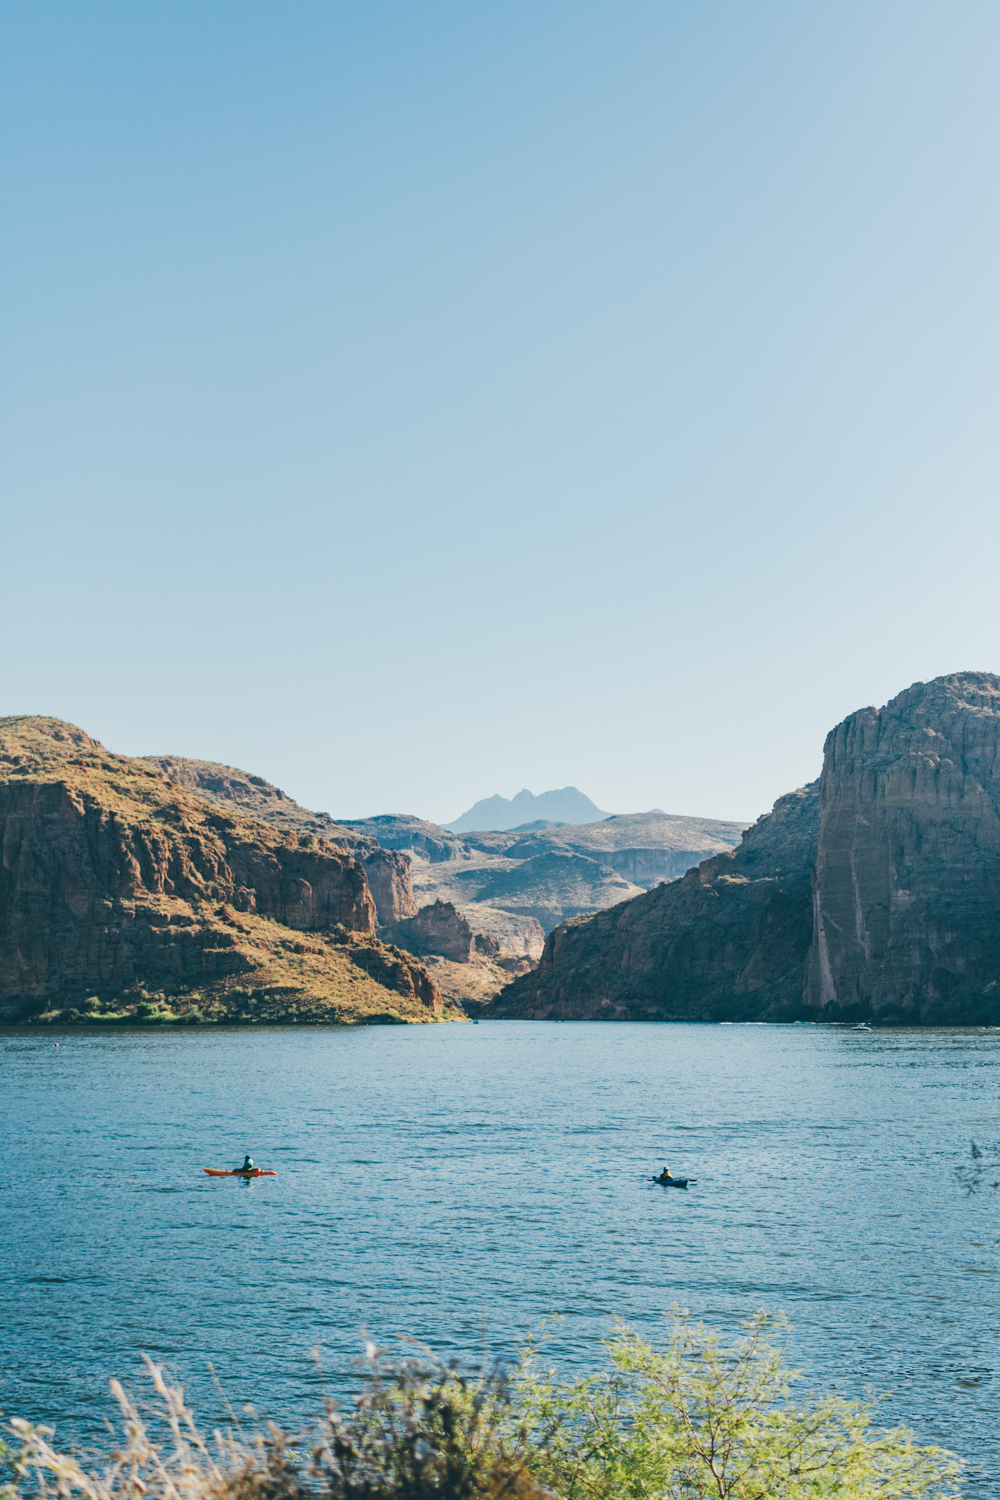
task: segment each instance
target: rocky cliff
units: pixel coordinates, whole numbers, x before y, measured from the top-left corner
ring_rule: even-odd
[[[984,673],[960,673],[912,686],[881,709],[865,708],[851,715],[827,736],[821,785],[822,820],[814,882],[813,936],[807,975],[806,999],[816,1015],[837,1019],[868,1017],[895,1023],[996,1023],[1000,1017],[1000,677]]]
[[[363,866],[375,906],[379,928],[390,934],[397,923],[416,914],[417,907],[413,892],[410,860],[407,855],[381,845],[375,836],[335,822],[327,813],[308,811],[275,786],[260,777],[226,765],[177,756],[167,755],[144,757],[141,762],[160,771],[171,781],[229,811],[242,813],[293,833],[317,835],[338,844]]]
[[[892,1024],[1000,1024],[1000,676],[969,671],[914,685],[880,709],[865,708],[849,716],[827,737],[821,781],[783,798],[745,834],[739,850],[707,860],[679,880],[591,917],[559,926],[547,939],[539,969],[505,989],[493,1004],[493,1015],[581,1018],[874,1020]]]
[[[468,860],[469,852],[464,842],[443,827],[411,815],[386,814],[359,820],[340,820],[337,826],[359,836],[373,838],[383,849],[411,851],[432,863]]]
[[[256,818],[288,832],[323,836],[351,855],[363,868],[376,909],[380,938],[422,958],[446,1000],[456,1005],[480,1004],[513,976],[534,967],[545,936],[536,921],[487,908],[471,908],[459,914],[453,904],[431,899],[418,908],[413,885],[412,860],[424,868],[464,868],[475,855],[444,829],[409,815],[387,815],[341,824],[325,813],[308,811],[267,780],[230,766],[181,756],[144,757],[144,764],[156,769],[178,786],[224,810]],[[381,847],[379,837],[393,847]]]
[[[285,832],[241,814],[234,815],[187,792],[150,764],[111,754],[82,731],[56,720],[26,717],[0,720],[0,1003],[6,1017],[88,1006],[91,1012],[144,1003],[152,992],[165,1002],[196,994],[203,1012],[229,1004],[237,994],[252,996],[259,1015],[318,1013],[342,1019],[401,1007],[410,1016],[440,1013],[441,998],[424,970],[410,958],[377,942],[374,904],[362,865],[344,850],[312,833]]]
[[[399,924],[396,930],[396,939],[403,947],[417,955],[437,955],[457,963],[470,963],[477,951],[494,958],[499,952],[499,945],[488,946],[490,940],[481,934],[475,934],[468,920],[457,911],[453,904],[439,900],[419,909],[416,915]],[[482,939],[477,947],[477,937]]]
[[[744,832],[739,849],[715,855],[676,881],[598,913],[560,925],[547,938],[539,968],[503,990],[488,1012],[493,1016],[553,1019],[695,1020],[793,1018],[802,1014],[804,968],[810,942],[810,884],[819,827],[818,787],[815,783],[779,800],[771,813]]]

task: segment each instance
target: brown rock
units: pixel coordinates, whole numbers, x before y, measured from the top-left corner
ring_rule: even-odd
[[[539,968],[502,990],[488,1012],[494,1016],[563,1019],[695,1020],[789,1018],[802,1014],[804,967],[810,941],[810,881],[819,823],[818,791],[816,783],[779,800],[770,814],[745,831],[739,850],[713,856],[681,879],[596,914],[562,924],[547,937]]]
[[[226,765],[177,756],[153,756],[143,758],[143,763],[162,772],[171,781],[226,810],[248,815],[292,833],[317,835],[336,843],[364,866],[380,927],[390,931],[398,921],[414,915],[418,909],[413,892],[411,867],[408,855],[380,846],[374,837],[336,823],[328,814],[307,810],[263,778]]]
[[[375,908],[361,864],[335,845],[312,834],[282,831],[248,817],[230,814],[170,783],[158,769],[108,752],[81,731],[52,719],[0,719],[0,1002],[8,1015],[89,995],[107,999],[146,986],[176,996],[206,984],[227,995],[240,975],[286,993],[297,1014],[305,1001],[341,1005],[345,1019],[354,1005],[371,1014],[373,994],[400,998],[405,1012],[440,1009],[440,998],[427,976],[406,954],[389,957],[375,938]],[[321,934],[319,947],[309,948],[295,932]]]
[[[418,954],[434,954],[459,963],[467,963],[472,960],[475,949],[476,936],[467,920],[458,913],[452,903],[439,901],[420,908],[414,917],[398,924],[395,930],[395,940],[411,952]]]
[[[866,708],[851,715],[827,737],[821,784],[822,821],[815,875],[814,931],[808,971],[807,999],[818,1015],[835,1020],[865,1017],[900,1023],[993,1023],[1000,1017],[1000,676],[967,672],[915,684],[881,709]]]
[[[997,1024],[1000,1020],[1000,676],[961,672],[912,687],[879,710],[869,707],[851,715],[827,737],[821,781],[783,798],[745,834],[736,853],[708,859],[680,880],[594,916],[561,925],[547,939],[539,970],[512,983],[493,1002],[492,1015],[692,1020],[871,1019],[897,1024]]]
[[[363,866],[375,904],[380,929],[390,935],[400,922],[417,914],[418,909],[413,891],[411,862],[406,854],[377,847],[366,852],[355,851],[355,855]]]

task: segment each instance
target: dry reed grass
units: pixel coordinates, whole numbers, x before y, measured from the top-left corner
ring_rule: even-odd
[[[500,1375],[469,1377],[452,1368],[406,1361],[395,1366],[389,1379],[382,1378],[376,1356],[372,1375],[349,1417],[329,1402],[321,1422],[295,1436],[270,1423],[246,1435],[237,1424],[206,1439],[184,1397],[183,1387],[170,1384],[161,1367],[145,1359],[157,1401],[146,1412],[117,1380],[110,1384],[121,1414],[121,1430],[104,1462],[96,1466],[52,1446],[52,1429],[15,1419],[8,1426],[20,1446],[5,1455],[13,1480],[0,1488],[1,1500],[20,1500],[28,1494],[42,1500],[275,1500],[545,1500],[550,1494],[529,1475],[527,1436],[511,1422],[506,1382]]]

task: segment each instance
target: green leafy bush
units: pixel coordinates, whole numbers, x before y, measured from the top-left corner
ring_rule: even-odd
[[[874,1405],[829,1397],[794,1401],[772,1320],[759,1316],[736,1348],[728,1349],[702,1327],[679,1318],[663,1350],[623,1327],[607,1344],[611,1367],[596,1375],[568,1381],[540,1368],[537,1346],[531,1343],[510,1380],[498,1372],[472,1374],[425,1359],[399,1361],[384,1368],[374,1349],[369,1377],[352,1411],[345,1415],[330,1402],[320,1423],[294,1436],[272,1424],[246,1433],[237,1428],[206,1442],[178,1387],[169,1386],[160,1368],[146,1361],[158,1399],[151,1431],[137,1405],[115,1381],[111,1388],[121,1407],[124,1435],[96,1470],[50,1446],[51,1430],[16,1421],[9,1425],[21,1447],[5,1454],[12,1482],[0,1500],[23,1500],[28,1494],[82,1500],[838,1500],[943,1500],[954,1496],[960,1464],[939,1448],[919,1447],[906,1429],[880,1430],[873,1423]]]
[[[875,1402],[855,1403],[833,1396],[792,1402],[790,1388],[795,1373],[787,1369],[774,1333],[784,1331],[785,1319],[757,1315],[737,1347],[729,1350],[703,1326],[677,1317],[666,1348],[661,1350],[623,1326],[608,1343],[610,1370],[569,1383],[539,1369],[535,1345],[527,1346],[517,1382],[523,1417],[534,1439],[536,1473],[564,1500],[810,1500],[915,1500],[954,1496],[961,1464],[943,1449],[917,1446],[907,1429],[879,1430],[873,1424]]]

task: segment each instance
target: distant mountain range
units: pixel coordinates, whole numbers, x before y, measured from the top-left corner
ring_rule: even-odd
[[[527,825],[577,825],[594,823],[611,815],[602,811],[588,797],[572,785],[561,789],[548,791],[536,796],[525,788],[510,800],[500,795],[482,799],[458,818],[444,827],[454,833],[523,829]]]

